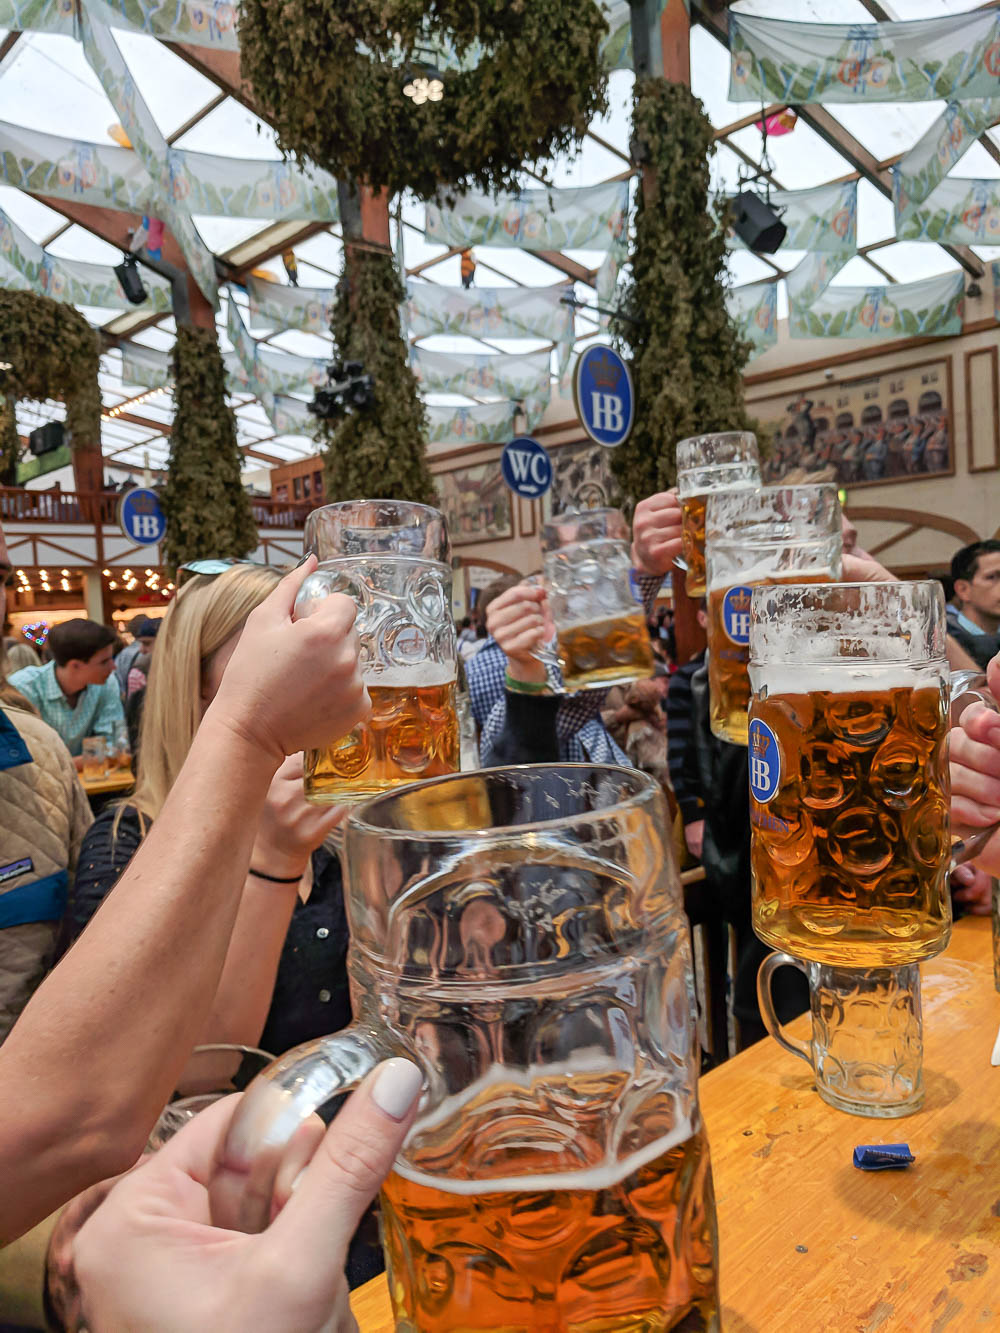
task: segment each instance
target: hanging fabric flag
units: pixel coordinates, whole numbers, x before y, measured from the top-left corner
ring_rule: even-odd
[[[230,292],[227,311],[227,333],[246,378],[245,382],[248,391],[258,394],[280,395],[311,391],[327,382],[328,359],[297,356],[262,344],[252,337],[243,320],[239,307]]]
[[[77,202],[141,213],[147,211],[154,194],[149,175],[136,153],[127,149],[78,141],[0,122],[0,176],[7,184],[29,192]]]
[[[246,282],[250,303],[250,326],[255,329],[293,329],[322,334],[329,334],[335,293],[333,288],[292,287],[276,282],[270,282],[250,276]]]
[[[897,239],[968,245],[1000,245],[1000,180],[946,177],[922,204],[911,206],[906,215],[897,222]]]
[[[796,191],[772,190],[769,197],[771,206],[780,213],[788,230],[780,248],[790,250],[829,251],[856,250],[857,241],[857,180]],[[734,248],[745,248],[743,242],[731,231],[726,242]]]
[[[481,338],[535,338],[552,342],[557,346],[560,372],[568,361],[574,337],[574,317],[572,308],[563,303],[563,297],[573,295],[570,283],[542,288],[475,288],[470,290],[408,280],[406,284],[406,303],[403,308],[403,321],[410,337],[418,338],[439,333],[449,333]]]
[[[473,398],[519,399],[527,395],[537,399],[547,398],[550,392],[550,353],[546,350],[524,354],[476,354],[435,352],[414,343],[410,352],[410,364],[422,392],[463,394]]]
[[[808,254],[791,270],[786,275],[786,286],[789,302],[790,311],[809,309],[827,289],[835,276],[844,268],[855,253],[852,248],[836,252],[819,252]]]
[[[901,225],[917,206],[929,198],[955,164],[974,144],[984,131],[1000,120],[1000,96],[966,103],[951,102],[913,148],[909,150],[891,170],[893,182],[893,198],[898,233]]]
[[[429,426],[428,442],[433,443],[455,442],[504,443],[511,439],[514,431],[516,403],[504,401],[465,407],[427,405],[426,410]],[[525,405],[525,419],[527,431],[535,429],[541,420],[541,412]]]
[[[122,379],[124,384],[147,389],[168,387],[172,382],[173,374],[170,354],[129,341],[120,343],[122,359]]]
[[[777,342],[777,279],[746,285],[728,290],[726,297],[727,308],[742,338],[751,345],[750,361]]]
[[[256,342],[248,330],[242,318],[239,308],[230,291],[228,295],[226,331],[235,352],[246,374],[251,388],[257,383]]]
[[[219,300],[214,258],[202,240],[189,213],[171,195],[166,178],[168,146],[140,93],[109,28],[95,16],[103,8],[102,0],[80,0],[80,30],[84,54],[112,104],[128,136],[152,181],[155,193],[154,210],[168,225],[183,254],[192,276],[205,297],[215,306]]]
[[[63,302],[102,309],[147,309],[166,313],[172,308],[169,283],[147,269],[142,269],[142,279],[148,294],[147,301],[140,306],[132,306],[125,296],[112,266],[56,257],[46,252],[0,209],[0,253],[8,266],[20,273],[29,289]]]
[[[276,434],[314,437],[319,423],[316,417],[309,412],[307,404],[301,400],[287,395],[264,393],[260,399],[261,403]]]
[[[108,26],[146,33],[158,38],[234,52],[239,50],[236,29],[238,6],[225,0],[86,0],[101,12],[101,18]]]
[[[831,287],[806,310],[791,311],[788,322],[792,338],[888,338],[908,336],[949,336],[961,334],[964,308],[964,274],[959,272],[913,283],[871,287]]]
[[[737,13],[729,9],[729,40],[731,56],[730,100],[735,102],[826,103],[944,100],[966,100],[996,96],[1000,71],[1000,15],[994,8],[906,22],[856,23],[797,22]]]
[[[72,37],[76,35],[76,6],[68,0],[0,0],[0,28],[18,32],[48,32]]]
[[[451,207],[429,202],[425,210],[425,236],[453,248],[475,245],[517,247],[529,250],[594,249],[603,252],[624,241],[628,206],[628,180],[575,189],[528,189],[513,195],[493,196],[469,193],[459,197]]]

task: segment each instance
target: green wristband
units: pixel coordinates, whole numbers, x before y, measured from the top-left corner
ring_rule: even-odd
[[[549,686],[547,682],[531,682],[519,681],[512,678],[509,671],[505,671],[505,683],[507,688],[515,693],[534,694],[542,694],[549,692]]]

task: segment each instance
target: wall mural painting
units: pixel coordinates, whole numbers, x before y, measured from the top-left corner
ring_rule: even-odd
[[[831,481],[846,487],[953,473],[954,469],[949,361],[939,360],[850,381],[832,382],[747,403],[749,412],[774,430],[773,448],[763,468],[765,484]]]
[[[559,514],[566,511],[605,507],[617,504],[619,499],[617,486],[610,467],[610,451],[588,441],[554,448],[551,452],[553,464],[553,484],[547,498],[549,502],[546,513]]]
[[[441,507],[446,516],[452,543],[458,545],[513,537],[511,494],[503,481],[500,463],[495,462],[457,469],[437,475]]]

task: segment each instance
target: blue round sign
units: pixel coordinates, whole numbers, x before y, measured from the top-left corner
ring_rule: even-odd
[[[737,586],[727,590],[723,598],[722,612],[723,628],[728,638],[735,644],[744,648],[749,644],[750,628],[750,611],[752,595],[752,589],[747,586]]]
[[[574,395],[577,411],[584,430],[597,444],[613,449],[625,442],[631,432],[634,418],[635,396],[630,370],[623,358],[611,348],[604,346],[591,346],[579,356],[574,376]]]
[[[139,545],[156,545],[162,541],[166,530],[166,521],[157,493],[150,489],[137,488],[128,492],[123,496],[119,506],[119,521],[122,531],[129,540]]]
[[[750,790],[755,800],[763,804],[770,802],[777,793],[781,774],[781,755],[777,738],[771,728],[759,718],[752,718],[749,725],[748,760],[749,764]]]
[[[543,446],[531,437],[518,437],[507,444],[502,452],[501,465],[503,478],[506,484],[514,493],[527,498],[537,498],[548,491],[553,482],[553,469],[550,456]]]

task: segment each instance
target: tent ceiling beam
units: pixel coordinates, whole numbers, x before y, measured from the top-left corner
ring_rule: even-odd
[[[166,142],[170,145],[174,145],[186,134],[227,99],[228,93],[220,90],[220,92],[191,116],[168,136]]]

